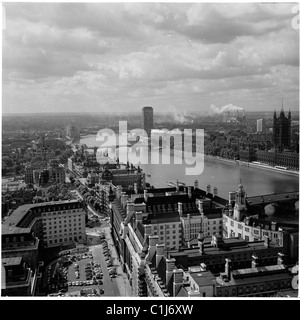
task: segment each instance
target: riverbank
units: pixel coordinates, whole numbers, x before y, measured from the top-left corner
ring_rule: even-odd
[[[246,166],[249,167],[253,167],[257,168],[271,171],[284,174],[287,175],[298,176],[299,178],[299,172],[290,170],[286,170],[273,167],[266,164],[258,164],[250,162],[247,162],[239,160],[228,159],[217,156],[205,155],[205,158],[218,160],[233,164]]]

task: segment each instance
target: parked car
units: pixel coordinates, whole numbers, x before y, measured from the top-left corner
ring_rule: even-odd
[[[104,294],[104,289],[100,289],[100,294]]]
[[[98,285],[103,285],[103,281],[99,280],[97,280]]]

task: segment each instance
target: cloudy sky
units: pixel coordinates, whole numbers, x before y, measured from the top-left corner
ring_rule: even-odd
[[[54,3],[50,4],[30,3],[4,3],[5,13],[5,28],[2,33],[2,74],[3,86],[2,109],[3,113],[20,112],[90,112],[113,111],[139,111],[144,105],[151,105],[158,111],[179,111],[207,113],[228,104],[236,105],[251,111],[280,109],[282,97],[286,108],[298,111],[299,99],[299,30],[292,27],[292,21],[296,14],[293,8],[297,4],[258,4],[240,4],[130,3],[124,2],[119,4],[91,3]]]

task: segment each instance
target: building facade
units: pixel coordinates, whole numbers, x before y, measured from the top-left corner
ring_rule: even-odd
[[[291,114],[289,110],[288,117],[286,117],[283,109],[283,107],[278,118],[275,112],[277,111],[274,111],[273,120],[273,138],[274,146],[280,150],[281,151],[284,149],[289,149],[291,146]]]

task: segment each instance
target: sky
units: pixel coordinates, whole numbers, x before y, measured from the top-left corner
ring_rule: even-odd
[[[139,112],[143,106],[152,106],[155,112],[166,112],[211,114],[227,105],[234,105],[249,111],[267,111],[280,110],[283,101],[285,109],[299,110],[299,29],[292,22],[299,22],[299,11],[296,3],[264,3],[231,4],[225,3],[128,3],[26,3],[3,3],[2,60],[2,113],[70,112]]]

